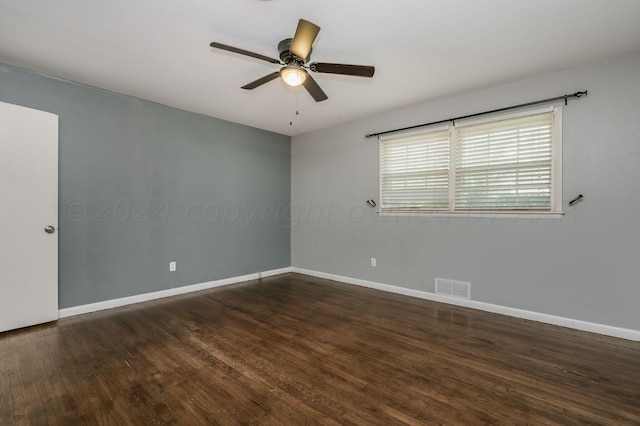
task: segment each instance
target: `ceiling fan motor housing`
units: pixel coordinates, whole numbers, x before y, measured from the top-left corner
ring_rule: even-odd
[[[282,62],[288,65],[302,65],[308,61],[311,55],[310,51],[308,58],[299,58],[293,54],[290,51],[293,40],[292,38],[288,38],[279,42],[278,45],[279,56]]]

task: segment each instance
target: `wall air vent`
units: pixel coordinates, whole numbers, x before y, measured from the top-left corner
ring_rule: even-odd
[[[470,283],[440,278],[435,278],[435,293],[437,294],[467,299],[470,299]]]

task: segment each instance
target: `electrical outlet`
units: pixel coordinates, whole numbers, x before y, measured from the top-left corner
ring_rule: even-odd
[[[172,271],[176,271],[176,263],[177,262],[174,261],[170,262],[169,266],[169,270]]]
[[[376,264],[377,266],[376,258],[371,258],[371,267],[376,267]]]

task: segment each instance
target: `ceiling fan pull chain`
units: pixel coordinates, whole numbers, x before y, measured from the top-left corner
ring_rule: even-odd
[[[296,115],[300,115],[300,112],[298,111],[298,107],[300,100],[300,91],[299,91],[296,86]],[[292,117],[290,122],[289,120],[289,126],[293,126],[293,119]]]

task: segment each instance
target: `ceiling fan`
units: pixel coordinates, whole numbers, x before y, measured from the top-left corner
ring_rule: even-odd
[[[300,18],[294,37],[285,39],[278,43],[278,48],[280,60],[260,54],[216,42],[209,43],[211,47],[236,53],[266,61],[275,64],[284,65],[280,70],[262,77],[243,86],[241,89],[252,90],[279,77],[287,84],[291,86],[303,86],[316,102],[320,102],[329,98],[312,77],[307,70],[319,73],[329,73],[371,78],[374,74],[376,68],[372,66],[315,62],[308,64],[312,50],[312,45],[320,30],[319,26]]]

